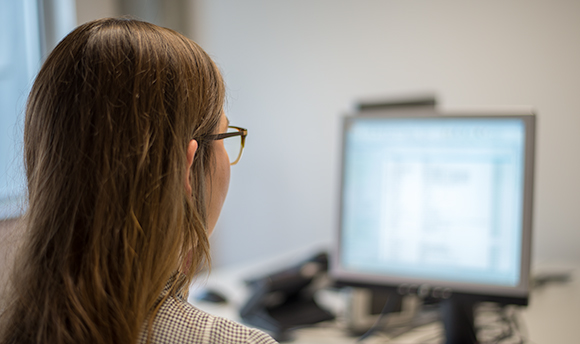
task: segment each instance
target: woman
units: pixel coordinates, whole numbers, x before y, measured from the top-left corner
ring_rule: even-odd
[[[26,239],[13,273],[9,307],[2,313],[2,343],[275,343],[270,337],[260,331],[205,314],[188,304],[184,294],[197,271],[209,262],[208,237],[216,223],[228,188],[230,161],[239,159],[238,152],[228,157],[223,141],[246,136],[244,129],[227,136],[228,123],[223,111],[224,85],[217,67],[199,46],[176,32],[140,21],[125,19],[103,19],[84,24],[73,31],[51,53],[35,80],[27,105],[24,138],[24,149],[30,207],[26,216]]]

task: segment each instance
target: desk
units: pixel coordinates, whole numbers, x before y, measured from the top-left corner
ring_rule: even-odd
[[[571,281],[563,283],[553,283],[534,289],[530,296],[529,306],[521,312],[522,323],[527,327],[528,337],[532,343],[540,344],[557,343],[580,343],[580,268],[573,266],[567,266],[560,265],[552,268],[543,268],[539,270],[551,271],[556,270],[571,271]]]
[[[528,339],[527,343],[541,344],[564,343],[580,343],[580,267],[558,265],[550,267],[546,266],[534,270],[546,272],[557,271],[566,271],[571,273],[571,281],[549,283],[532,291],[529,306],[520,309],[517,314],[522,331]],[[211,314],[228,318],[236,321],[240,321],[238,310],[246,301],[249,292],[244,285],[243,280],[249,278],[262,276],[271,271],[276,271],[275,266],[282,266],[272,262],[269,269],[263,263],[215,269],[210,276],[202,276],[191,286],[189,301],[197,307]],[[291,343],[300,344],[352,344],[356,342],[356,337],[349,336],[345,327],[341,325],[340,316],[338,321],[323,323],[314,326],[293,331],[296,339]],[[442,325],[438,321],[416,329],[393,340],[389,340],[379,335],[367,339],[364,343],[372,344],[379,343],[440,343],[441,340],[432,340],[433,334],[442,333]],[[205,302],[196,301],[196,296],[206,287],[222,292],[230,300],[226,305],[222,305]],[[339,315],[344,311],[344,303],[338,293],[328,292],[321,297],[327,299],[324,305]]]

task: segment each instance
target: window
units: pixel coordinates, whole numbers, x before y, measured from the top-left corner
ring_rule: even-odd
[[[24,111],[27,97],[34,78],[40,66],[46,47],[51,48],[74,26],[74,0],[23,0],[19,1],[5,0],[0,0],[1,11],[0,12],[0,219],[16,217],[24,211],[25,181],[22,154],[22,141],[24,122]]]

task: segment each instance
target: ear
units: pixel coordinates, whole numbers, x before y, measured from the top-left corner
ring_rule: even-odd
[[[189,195],[190,193],[191,195],[192,190],[189,179],[189,171],[192,165],[195,154],[198,147],[198,144],[196,140],[192,140],[188,143],[187,150],[187,163],[185,171],[185,187]]]

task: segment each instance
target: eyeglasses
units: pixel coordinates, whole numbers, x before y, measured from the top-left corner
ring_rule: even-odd
[[[245,139],[247,135],[247,129],[239,127],[233,126],[228,126],[228,130],[226,133],[222,133],[208,136],[208,140],[222,140],[228,138],[224,142],[224,146],[228,155],[230,161],[230,165],[235,165],[240,160],[245,143]]]

